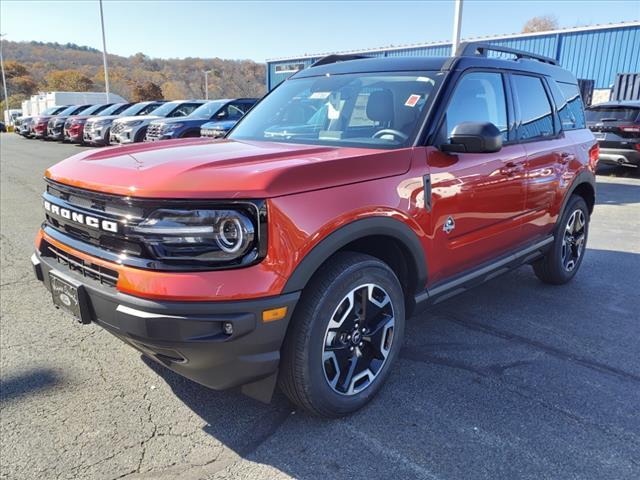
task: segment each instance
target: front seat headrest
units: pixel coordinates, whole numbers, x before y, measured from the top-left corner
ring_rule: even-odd
[[[393,98],[392,94],[390,90],[378,90],[370,93],[366,108],[366,114],[369,119],[373,121],[384,122],[389,122],[393,120],[394,111]]]

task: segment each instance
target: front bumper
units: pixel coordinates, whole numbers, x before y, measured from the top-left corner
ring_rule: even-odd
[[[46,137],[53,140],[64,140],[64,128],[61,124],[60,126],[47,127]]]
[[[83,134],[83,139],[85,143],[96,145],[109,145],[109,134],[108,127],[102,128],[93,128],[89,130],[85,127]]]
[[[123,144],[127,144],[135,142],[135,137],[138,129],[132,128],[125,128],[125,129],[115,134],[111,133],[110,138],[111,143]]]
[[[280,351],[289,321],[299,297],[299,293],[242,301],[208,302],[183,302],[148,300],[121,293],[115,288],[86,277],[62,264],[55,258],[36,252],[31,258],[36,276],[51,291],[49,272],[53,270],[59,275],[81,285],[89,319],[151,358],[179,374],[203,385],[218,390],[244,385],[250,395],[262,399],[270,397],[280,359]],[[265,310],[287,306],[287,315],[280,320],[264,322],[261,316]],[[262,380],[266,381],[268,392],[255,393],[254,385],[261,385]],[[229,336],[222,330],[225,322],[233,324],[233,333]]]

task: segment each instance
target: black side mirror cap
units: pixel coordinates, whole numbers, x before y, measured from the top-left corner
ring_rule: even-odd
[[[444,152],[463,153],[494,153],[500,151],[502,147],[502,136],[500,130],[493,124],[489,122],[462,122],[454,127],[451,134],[450,143],[441,145],[440,150]]]

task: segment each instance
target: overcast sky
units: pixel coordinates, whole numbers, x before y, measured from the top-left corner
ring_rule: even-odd
[[[247,58],[259,61],[276,57],[415,43],[451,40],[453,1],[264,1],[260,2],[168,1],[131,1],[103,0],[108,52],[126,56],[141,52],[153,57],[196,57]],[[636,0],[609,0],[500,1],[464,0],[462,37],[509,34],[521,31],[523,25],[530,17],[548,14],[555,15],[561,27],[569,27],[640,19],[640,2]],[[11,40],[33,40],[86,45],[101,49],[101,42],[98,0],[76,1],[34,1],[2,0],[0,4],[0,30]],[[10,58],[10,52],[5,50],[5,58]]]

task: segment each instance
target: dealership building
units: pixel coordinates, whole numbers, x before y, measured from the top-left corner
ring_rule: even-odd
[[[527,51],[555,59],[563,67],[571,71],[577,78],[585,81],[592,89],[593,103],[607,101],[614,85],[618,80],[618,88],[626,88],[628,95],[640,99],[640,26],[640,21],[634,21],[617,24],[598,25],[543,32],[463,39],[463,41],[475,41]],[[374,57],[413,56],[451,56],[451,42],[437,42],[431,43],[326,53],[267,60],[267,88],[270,90],[297,71],[308,67],[324,56],[332,53],[359,54]],[[618,77],[618,74],[634,74],[638,75],[626,75]]]

